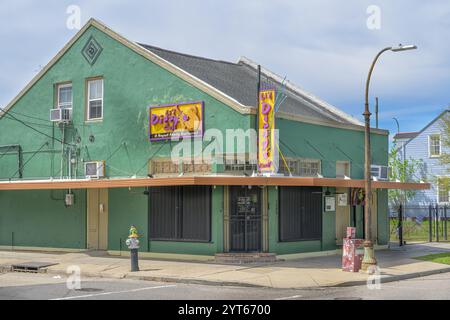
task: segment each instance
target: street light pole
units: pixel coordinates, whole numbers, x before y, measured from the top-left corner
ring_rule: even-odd
[[[365,204],[364,208],[365,220],[365,230],[364,253],[364,257],[362,263],[362,270],[367,270],[372,266],[377,266],[377,261],[374,252],[374,245],[372,236],[371,215],[372,186],[371,183],[371,156],[370,133],[370,118],[371,114],[369,110],[369,87],[371,78],[375,65],[379,58],[384,52],[389,51],[396,52],[417,49],[417,47],[412,45],[404,46],[400,45],[397,47],[388,47],[381,50],[375,57],[369,70],[365,90],[365,110],[363,114],[365,121],[365,196]]]

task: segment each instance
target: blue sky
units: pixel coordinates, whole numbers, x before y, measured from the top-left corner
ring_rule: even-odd
[[[399,44],[416,44],[420,50],[400,53],[386,53],[381,59],[374,72],[371,89],[372,109],[375,95],[380,98],[380,126],[395,133],[397,129],[393,117],[399,118],[401,131],[419,130],[450,104],[450,1],[399,0],[395,1],[335,0],[296,1],[280,0],[217,0],[213,1],[199,0],[182,1],[160,0],[145,1],[129,0],[52,1],[4,0],[0,4],[0,106],[6,105],[63,46],[77,32],[67,28],[67,7],[74,4],[80,7],[82,24],[93,16],[131,40],[191,54],[235,62],[242,55],[258,62],[274,72],[287,78],[306,90],[362,120],[365,79],[373,57],[383,47]],[[380,29],[371,30],[367,26],[367,9],[371,4],[380,7]]]

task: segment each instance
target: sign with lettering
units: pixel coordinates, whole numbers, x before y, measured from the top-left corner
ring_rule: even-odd
[[[275,138],[275,112],[274,108],[275,104],[275,90],[262,90],[259,94],[258,123],[258,168],[261,173],[274,173],[278,171],[276,157],[277,159],[277,148]]]
[[[163,140],[175,138],[181,138],[202,137],[204,126],[203,120],[204,116],[204,102],[188,102],[159,106],[155,106],[149,107],[149,133],[151,141]]]

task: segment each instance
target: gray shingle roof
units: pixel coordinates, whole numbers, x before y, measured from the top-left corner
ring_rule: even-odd
[[[394,140],[407,139],[411,139],[416,137],[419,133],[420,132],[399,132],[401,133],[397,133],[393,138]]]
[[[161,58],[171,63],[212,86],[236,100],[240,103],[245,106],[254,108],[257,104],[257,85],[258,77],[256,67],[245,58],[236,63],[216,60],[175,52],[144,44],[138,44]],[[290,113],[329,122],[335,122],[345,124],[361,124],[359,121],[312,96],[294,89],[292,87],[286,87],[285,94],[288,96],[278,110]],[[268,72],[263,72],[263,80],[279,86],[281,81],[279,77]]]

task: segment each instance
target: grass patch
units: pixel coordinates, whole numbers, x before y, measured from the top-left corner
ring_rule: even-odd
[[[444,253],[434,254],[418,257],[414,258],[420,260],[433,262],[437,263],[446,264],[450,265],[450,252],[448,253]]]
[[[418,221],[405,220],[403,223],[403,239],[408,242],[411,241],[429,241],[429,221],[423,221],[419,223]],[[398,240],[397,227],[398,223],[398,219],[390,219],[390,239],[393,241]],[[444,222],[440,221],[438,225],[439,229],[439,238],[442,242],[444,239]],[[433,240],[436,239],[435,223],[433,221],[432,226],[432,235]],[[447,221],[447,234],[450,235],[450,221]]]

